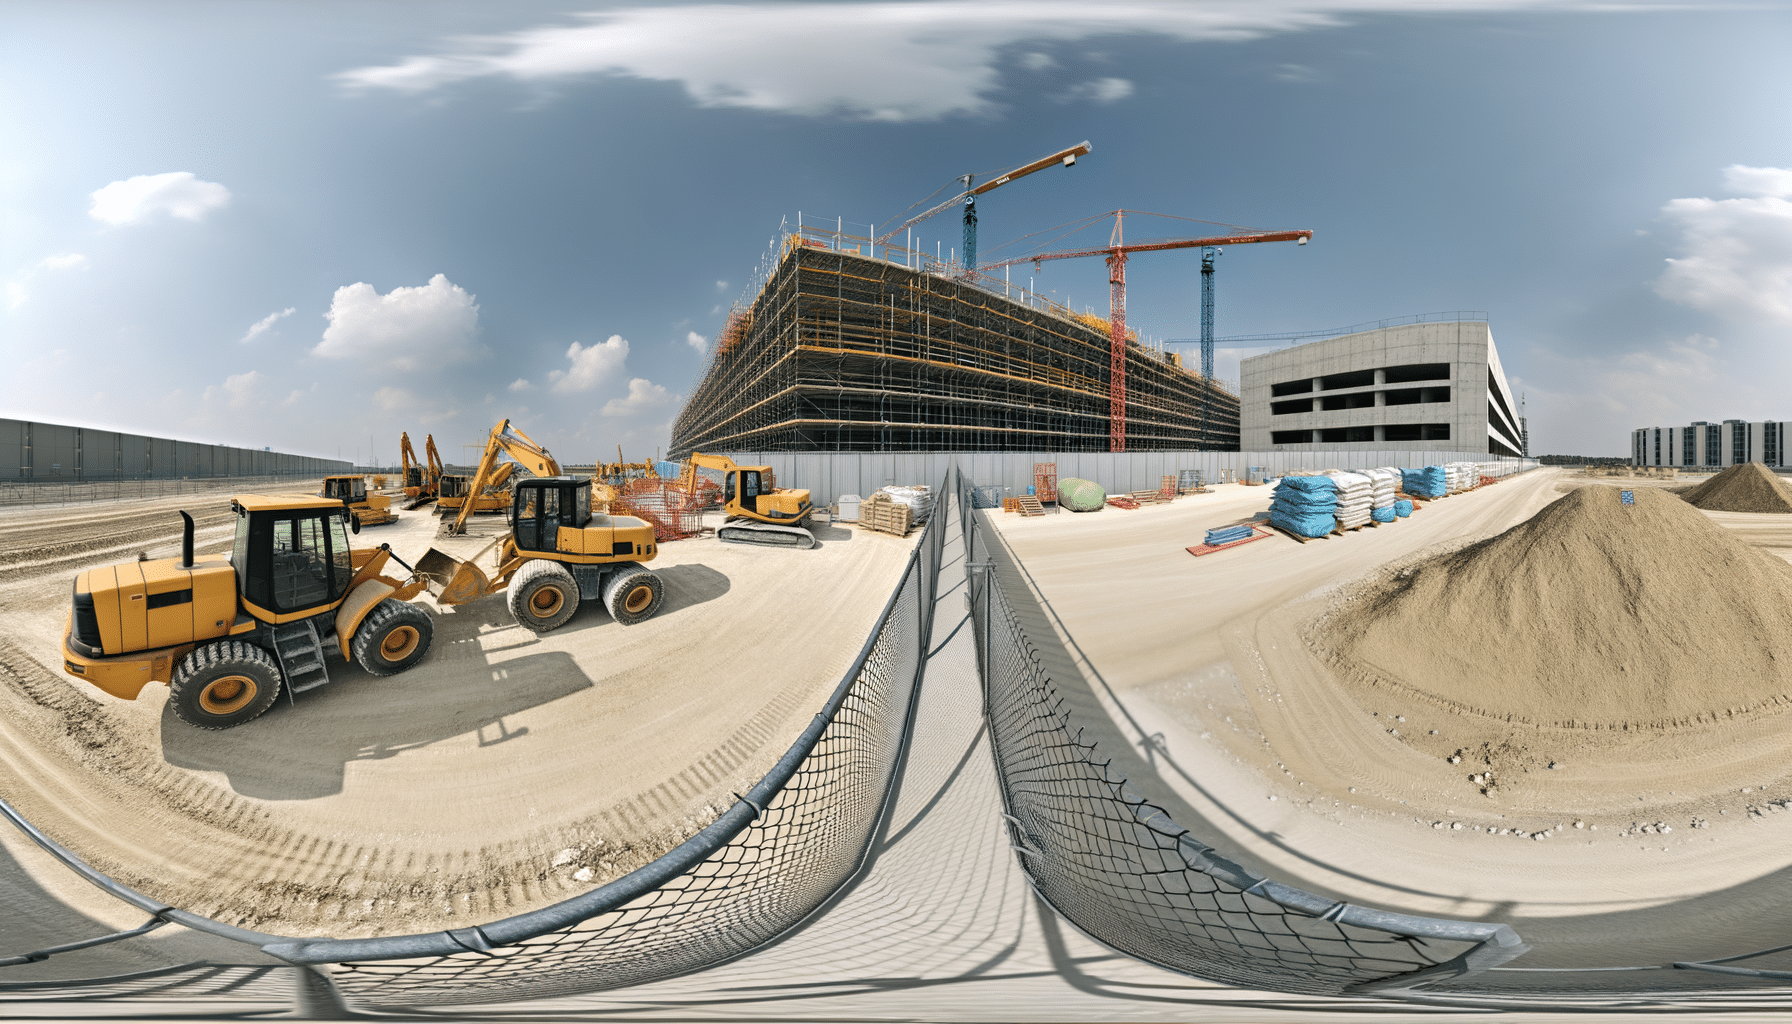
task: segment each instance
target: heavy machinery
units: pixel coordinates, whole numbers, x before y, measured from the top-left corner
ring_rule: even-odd
[[[582,600],[602,600],[616,621],[628,626],[652,617],[664,603],[663,581],[643,565],[658,554],[652,526],[637,518],[592,512],[592,479],[557,475],[516,480],[511,532],[497,538],[469,559],[458,559],[433,547],[418,563],[417,570],[440,605],[459,605],[508,588],[508,606],[517,623],[537,633],[549,631],[569,621]],[[480,558],[496,548],[496,560],[490,576],[476,564]]]
[[[509,419],[496,423],[490,434],[474,473],[471,477],[445,477],[440,505],[445,518],[451,510],[456,517],[446,530],[451,535],[464,534],[470,513],[476,511],[508,511],[513,507],[512,491],[504,489],[519,465],[536,477],[560,476],[561,467],[551,454],[519,431],[512,429]],[[448,480],[457,481],[454,487],[465,495],[480,495],[479,501],[456,501],[450,504]]]
[[[725,456],[709,455],[693,452],[686,463],[682,477],[686,493],[697,494],[699,469],[713,470],[722,474],[721,500],[727,518],[717,532],[718,539],[725,543],[811,548],[817,545],[813,535],[806,527],[813,510],[808,489],[775,488],[770,466],[738,466]]]
[[[514,471],[514,464],[504,463],[494,468],[475,495],[473,486],[474,476],[458,474],[443,474],[439,479],[437,509],[444,519],[460,516],[463,509],[479,513],[506,513],[511,507],[512,492],[505,486]]]
[[[194,520],[185,511],[181,557],[127,562],[78,574],[63,646],[66,672],[122,699],[134,700],[149,682],[168,683],[173,711],[184,722],[205,729],[224,729],[247,722],[267,710],[284,687],[289,696],[328,684],[327,648],[382,677],[410,668],[426,655],[433,637],[433,622],[427,611],[410,601],[426,584],[414,571],[404,580],[381,575],[388,561],[399,561],[386,544],[376,549],[353,549],[348,539],[355,521],[340,501],[310,496],[237,495],[231,502],[238,518],[231,553],[201,562],[194,558]]]
[[[365,478],[361,476],[344,475],[325,477],[318,497],[335,500],[350,509],[357,527],[388,524],[397,521],[398,517],[390,508],[391,498],[385,495],[369,493]]]
[[[404,506],[405,510],[416,510],[437,500],[441,471],[441,466],[433,440],[433,435],[427,436],[426,445],[428,456],[427,464],[419,460],[406,432],[401,434],[401,459],[403,466],[403,490],[408,502]]]

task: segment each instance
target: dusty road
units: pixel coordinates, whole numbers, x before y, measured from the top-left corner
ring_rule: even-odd
[[[1508,796],[1483,797],[1448,763],[1388,731],[1448,732],[1449,721],[1390,720],[1404,709],[1370,706],[1338,684],[1305,646],[1301,632],[1339,586],[1385,565],[1501,532],[1581,483],[1649,486],[1642,481],[1580,478],[1545,469],[1433,503],[1399,523],[1300,545],[1282,535],[1198,559],[1184,552],[1207,528],[1245,520],[1268,506],[1269,490],[1231,485],[1166,506],[1030,519],[996,513],[990,517],[1020,564],[1006,572],[1022,588],[1028,629],[1043,636],[1053,674],[1083,681],[1073,713],[1136,786],[1205,840],[1264,874],[1341,899],[1408,912],[1507,921],[1536,945],[1526,967],[1617,966],[1732,955],[1792,942],[1785,912],[1792,909],[1792,782],[1785,767],[1792,741],[1784,716],[1715,732],[1697,749],[1666,750],[1645,770],[1567,764]],[[1792,559],[1792,517],[1706,513],[1768,553]]]
[[[117,700],[60,672],[59,644],[74,574],[93,565],[177,554],[181,506],[195,512],[201,554],[227,546],[233,521],[226,498],[180,499],[7,511],[0,525],[0,791],[43,830],[115,878],[174,905],[267,932],[346,937],[459,927],[546,905],[630,871],[684,839],[759,778],[803,728],[859,649],[901,572],[914,541],[822,525],[815,551],[754,550],[703,539],[667,544],[653,565],[666,581],[667,602],[657,617],[632,627],[617,626],[597,602],[587,602],[568,625],[540,637],[512,624],[500,594],[459,608],[435,608],[435,646],[418,668],[383,680],[333,660],[331,683],[234,730],[210,733],[184,726],[165,709],[166,687],[152,686],[135,702]],[[433,543],[467,556],[503,527],[496,517],[478,517],[468,537],[438,542],[436,517],[424,509],[361,532],[356,545],[387,544],[412,563]]]

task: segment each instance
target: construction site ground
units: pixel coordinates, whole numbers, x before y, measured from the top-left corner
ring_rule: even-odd
[[[1616,967],[1731,956],[1792,942],[1792,816],[1780,802],[1792,797],[1792,733],[1782,715],[1708,734],[1696,749],[1674,749],[1653,773],[1613,772],[1596,765],[1565,764],[1530,778],[1522,800],[1488,798],[1468,784],[1462,767],[1423,753],[1389,731],[1449,731],[1451,722],[1372,716],[1303,644],[1302,631],[1337,588],[1382,566],[1500,533],[1577,486],[1651,487],[1673,481],[1600,477],[1544,468],[1430,503],[1405,520],[1302,544],[1283,536],[1197,559],[1185,552],[1209,528],[1247,521],[1268,508],[1271,489],[1232,484],[1161,506],[1031,518],[990,512],[1015,561],[1003,567],[1048,670],[1065,685],[1077,721],[1116,770],[1198,837],[1261,874],[1338,899],[1397,911],[1509,922],[1536,948],[1522,960],[1525,969]],[[1771,555],[1792,561],[1792,516],[1704,513]]]
[[[721,545],[713,536],[664,544],[652,566],[666,582],[666,604],[651,621],[618,626],[598,602],[585,602],[569,624],[540,637],[512,622],[502,593],[454,609],[426,605],[436,624],[432,652],[413,670],[383,679],[331,658],[332,682],[235,729],[213,732],[186,727],[166,707],[167,687],[152,683],[135,702],[116,699],[61,672],[60,645],[76,573],[120,560],[178,555],[181,507],[195,513],[199,554],[226,550],[235,520],[224,495],[21,509],[0,512],[0,789],[27,818],[103,872],[162,901],[234,924],[274,933],[350,937],[463,927],[551,904],[626,873],[685,839],[759,779],[807,724],[855,657],[894,588],[916,540],[818,524],[819,547],[804,551]],[[412,564],[432,545],[465,558],[505,529],[500,516],[476,516],[466,537],[440,538],[433,508],[360,532],[356,546],[386,544]],[[94,895],[58,868],[38,879],[45,891],[86,905]],[[22,865],[37,860],[8,834],[4,845]]]

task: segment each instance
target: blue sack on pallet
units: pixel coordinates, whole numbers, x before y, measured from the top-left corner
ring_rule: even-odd
[[[1273,525],[1303,537],[1310,538],[1324,536],[1332,532],[1336,525],[1335,515],[1327,514],[1291,514],[1273,506],[1269,514],[1269,522]]]
[[[1393,522],[1396,518],[1395,508],[1392,505],[1387,507],[1375,508],[1371,509],[1371,520],[1377,523],[1386,523]]]
[[[1217,528],[1206,531],[1204,543],[1216,546],[1248,538],[1256,532],[1249,524],[1236,526]]]
[[[1447,479],[1445,468],[1441,466],[1428,466],[1421,469],[1402,469],[1402,488],[1406,493],[1423,498],[1438,498],[1447,494]]]
[[[1393,507],[1393,511],[1397,517],[1408,517],[1412,514],[1413,508],[1413,503],[1409,500],[1402,499],[1396,501]]]

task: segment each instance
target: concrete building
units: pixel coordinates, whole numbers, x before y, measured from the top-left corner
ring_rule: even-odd
[[[1703,467],[1720,468],[1747,462],[1761,462],[1772,467],[1792,466],[1786,450],[1788,421],[1749,422],[1733,419],[1717,424],[1699,420],[1686,426],[1641,428],[1632,432],[1631,464],[1637,466],[1664,467]]]
[[[1481,451],[1500,456],[1519,456],[1527,446],[1488,323],[1481,319],[1401,324],[1348,334],[1248,358],[1241,363],[1241,436],[1245,451],[1352,450],[1395,448],[1423,451]]]

